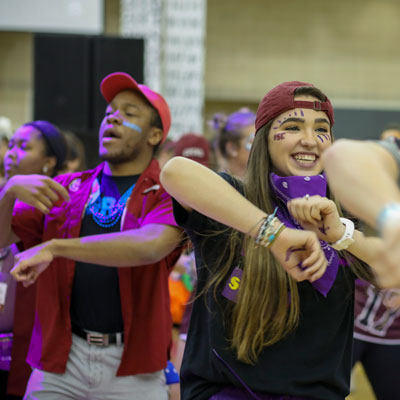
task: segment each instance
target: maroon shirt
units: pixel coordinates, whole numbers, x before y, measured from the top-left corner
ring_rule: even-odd
[[[36,283],[26,288],[21,283],[17,283],[14,311],[13,341],[11,363],[8,378],[7,393],[18,396],[24,395],[29,378],[32,371],[31,367],[27,364],[26,359],[28,353],[34,320],[35,310]]]
[[[385,291],[379,291],[372,285],[361,280],[356,280],[355,303],[354,336],[356,339],[374,343],[392,345],[400,345],[400,310],[392,310],[387,308],[383,303]]]
[[[124,349],[117,375],[121,376],[153,372],[165,368],[171,341],[171,328],[172,324],[169,307],[168,276],[182,249],[178,248],[156,264],[129,268],[118,268],[122,313],[124,325]],[[37,282],[36,303],[33,332],[27,361],[32,367],[55,373],[64,373],[72,341],[70,314],[70,299],[74,275],[75,261],[63,258],[56,258],[48,268],[42,273]],[[14,208],[12,227],[23,243],[25,249],[53,238],[79,238],[82,217],[94,180],[101,171],[104,163],[93,170],[60,176],[55,179],[68,189],[71,200],[51,209],[47,216],[19,201]],[[159,178],[160,170],[157,161],[153,160],[139,178],[129,199],[121,222],[122,230],[132,229],[154,223],[176,226],[172,211],[171,198],[160,185]]]

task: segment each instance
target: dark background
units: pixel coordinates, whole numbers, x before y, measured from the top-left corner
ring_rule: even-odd
[[[88,166],[92,167],[98,163],[98,129],[104,114],[106,103],[100,93],[99,86],[102,79],[111,72],[121,71],[129,73],[139,83],[143,82],[143,75],[144,43],[143,39],[127,39],[114,37],[79,35],[43,34],[35,34],[34,39],[34,120],[41,119],[48,120],[56,125],[62,130],[69,130],[77,134],[82,140],[85,146]]]
[[[335,114],[335,124],[333,130],[335,138],[373,139],[378,139],[383,129],[391,123],[400,123],[400,111],[396,111],[365,109],[346,109],[334,108]]]
[[[97,164],[98,140],[98,128],[103,117],[106,104],[99,91],[100,82],[107,74],[117,71],[123,71],[129,73],[140,83],[144,81],[144,39],[129,39],[105,36],[50,34],[35,34],[34,39],[34,119],[44,119],[55,123],[60,129],[73,131],[83,140],[86,150],[88,167],[92,167]],[[400,121],[400,111],[365,109],[335,108],[335,119],[334,134],[336,138],[377,139],[382,131],[388,124]]]

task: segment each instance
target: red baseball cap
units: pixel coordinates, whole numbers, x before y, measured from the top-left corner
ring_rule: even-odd
[[[298,81],[292,81],[288,82],[285,82],[271,89],[264,97],[260,103],[257,111],[255,124],[256,132],[263,126],[282,113],[289,110],[297,108],[308,108],[316,110],[320,110],[326,112],[332,126],[334,123],[334,114],[332,105],[328,98],[324,101],[294,101],[295,90],[300,87],[315,87],[312,84]]]
[[[175,155],[185,157],[209,167],[209,160],[210,146],[208,140],[202,136],[192,133],[187,133],[182,136],[175,144]]]
[[[159,93],[155,92],[143,84],[139,84],[128,74],[124,72],[115,72],[106,76],[102,81],[100,85],[100,91],[107,102],[110,103],[115,96],[120,92],[127,89],[135,90],[140,92],[157,111],[161,119],[163,130],[163,137],[161,143],[165,142],[171,123],[171,116],[168,104],[165,100]]]

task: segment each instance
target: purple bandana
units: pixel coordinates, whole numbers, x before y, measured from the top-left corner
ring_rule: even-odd
[[[303,229],[293,218],[288,211],[286,206],[288,201],[299,197],[303,197],[308,194],[311,196],[316,195],[326,197],[327,187],[327,182],[324,175],[306,176],[293,176],[281,177],[271,172],[270,179],[272,190],[277,198],[283,202],[278,204],[277,216],[287,227],[297,229]],[[325,256],[328,261],[327,269],[322,277],[312,283],[313,287],[326,297],[332,286],[336,278],[340,259],[337,253],[327,242],[320,240],[321,247],[324,252]]]

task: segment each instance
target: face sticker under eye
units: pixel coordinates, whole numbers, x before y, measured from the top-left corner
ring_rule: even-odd
[[[132,129],[140,133],[142,133],[142,128],[135,124],[125,121],[124,122],[123,120],[122,125]]]
[[[284,139],[285,137],[285,132],[281,132],[281,133],[274,134],[273,139],[275,141],[279,141]]]
[[[330,140],[330,136],[326,134],[320,134],[316,136],[320,139],[320,140],[323,144],[325,140],[328,141]]]

